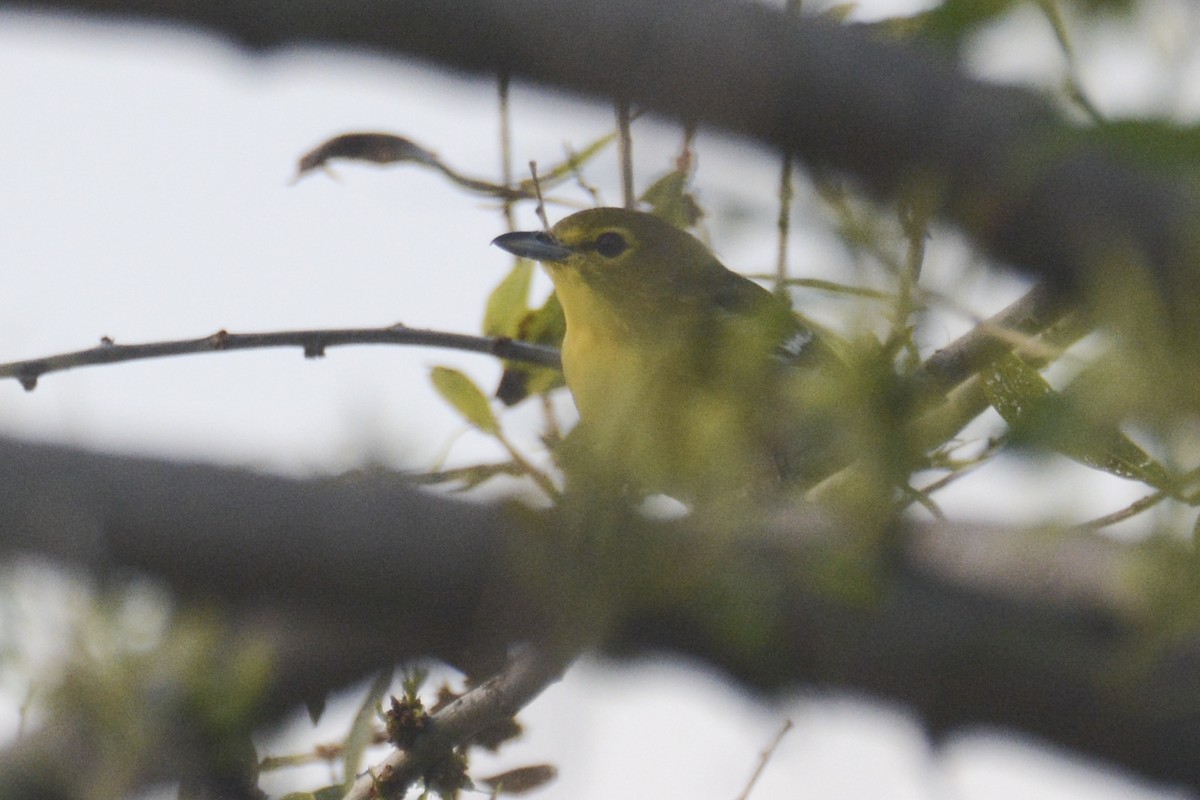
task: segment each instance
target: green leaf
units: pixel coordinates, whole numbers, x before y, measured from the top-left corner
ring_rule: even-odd
[[[687,191],[689,184],[689,173],[679,170],[673,170],[660,177],[641,195],[640,200],[650,205],[653,214],[682,229],[693,228],[702,215],[701,211],[692,194]]]
[[[995,361],[983,375],[985,393],[990,403],[1010,426],[1017,426],[1027,419],[1034,409],[1043,406],[1056,393],[1038,371],[1011,353]]]
[[[463,373],[455,369],[444,367],[434,367],[431,371],[431,381],[441,396],[455,408],[469,423],[483,432],[494,436],[499,434],[499,426],[494,414],[489,400],[474,382]]]
[[[483,325],[484,336],[516,337],[521,322],[529,312],[528,299],[533,273],[533,263],[526,259],[518,259],[512,270],[492,291],[487,301]]]
[[[565,315],[556,293],[551,293],[540,308],[528,314],[522,320],[517,335],[520,340],[555,347],[560,347],[566,331]]]
[[[1177,492],[1178,482],[1170,472],[1112,424],[1088,418],[1053,389],[1038,371],[1012,353],[998,360],[982,374],[985,393],[993,406],[1010,426],[1017,441],[1026,441],[1057,451],[1087,466],[1127,479],[1137,480],[1172,494]]]

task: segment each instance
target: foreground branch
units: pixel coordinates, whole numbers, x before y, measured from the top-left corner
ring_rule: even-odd
[[[571,547],[555,520],[529,516],[520,528],[499,508],[467,504],[411,489],[393,475],[364,475],[349,479],[292,480],[227,469],[103,455],[0,440],[0,555],[41,554],[97,576],[150,575],[190,602],[221,608],[252,641],[273,647],[278,675],[262,707],[264,719],[395,661],[433,654],[480,674],[503,665],[509,646],[557,632],[623,652],[665,649],[707,660],[749,686],[772,690],[800,685],[840,687],[905,703],[938,732],[980,722],[1027,732],[1157,778],[1200,788],[1200,717],[1188,714],[1200,668],[1200,642],[1185,638],[1155,654],[1147,649],[1153,593],[1130,584],[1138,553],[1094,536],[933,527],[905,534],[902,558],[871,577],[871,596],[839,595],[811,580],[822,549],[850,534],[798,507],[765,522],[746,520],[710,539],[686,527],[640,521],[625,526],[620,546],[630,548],[621,592],[571,599],[597,567],[592,549]],[[712,574],[689,572],[683,584],[644,564],[694,564],[698,556],[716,566]],[[750,620],[762,628],[753,639],[730,640],[727,631]],[[753,587],[753,601],[729,595],[736,586]]]

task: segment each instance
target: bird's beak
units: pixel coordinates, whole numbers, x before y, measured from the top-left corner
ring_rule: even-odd
[[[560,262],[565,260],[573,253],[572,249],[558,241],[550,233],[542,231],[532,231],[530,232],[511,232],[496,237],[491,243],[516,256],[544,262]]]

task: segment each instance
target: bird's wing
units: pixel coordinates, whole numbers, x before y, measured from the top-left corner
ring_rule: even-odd
[[[817,333],[797,317],[785,300],[752,281],[734,273],[729,273],[728,278],[720,281],[713,289],[711,297],[716,317],[730,328],[749,328],[755,331],[763,344],[771,348],[771,356],[780,363],[798,366],[816,365]]]

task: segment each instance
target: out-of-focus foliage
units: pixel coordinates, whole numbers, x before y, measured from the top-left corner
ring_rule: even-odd
[[[1200,127],[1169,122],[1161,119],[1121,119],[1108,121],[1085,131],[1083,135],[1102,146],[1117,158],[1137,168],[1170,180],[1185,182],[1194,187],[1200,187]]]
[[[1138,0],[944,0],[937,7],[910,17],[888,21],[884,26],[895,32],[906,33],[916,32],[931,42],[956,49],[962,46],[968,36],[1022,5],[1040,6],[1049,13],[1058,14],[1058,6],[1066,6],[1085,15],[1101,13],[1128,13]]]

